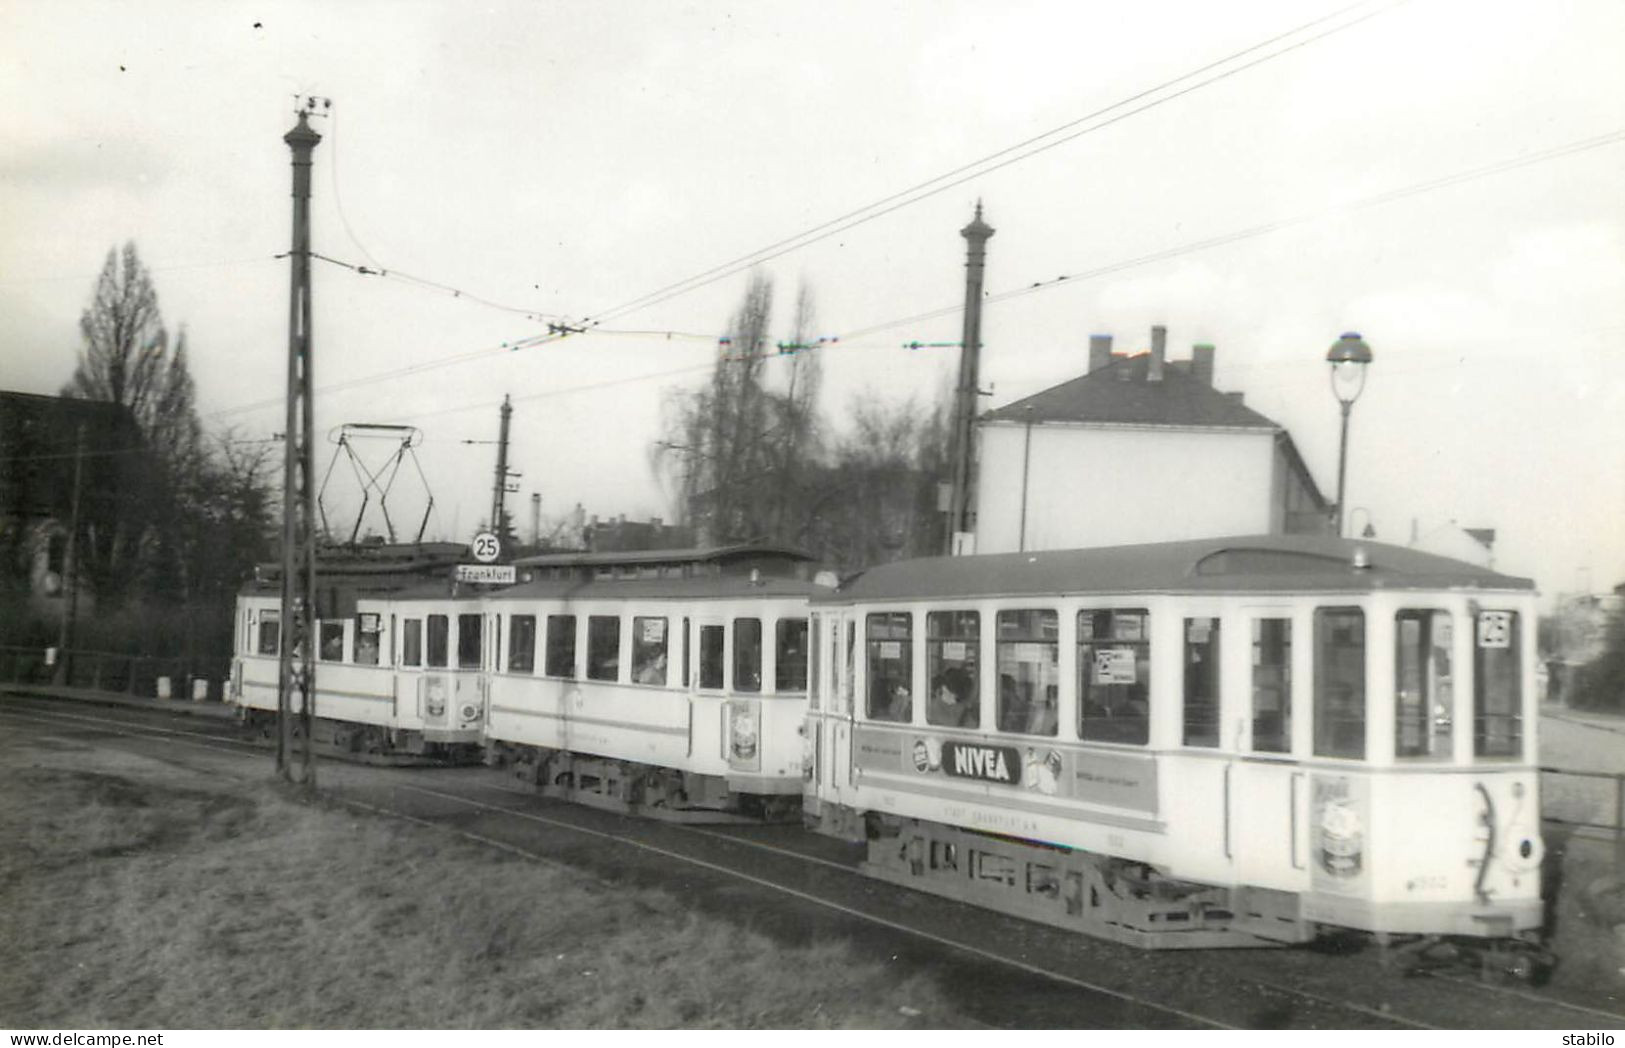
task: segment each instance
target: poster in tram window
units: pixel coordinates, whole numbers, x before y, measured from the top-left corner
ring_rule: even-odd
[[[1370,861],[1368,833],[1369,819],[1369,784],[1365,780],[1343,775],[1314,775],[1312,779],[1310,821],[1312,886],[1314,890],[1343,894],[1366,894]]]
[[[1135,684],[1137,679],[1135,653],[1132,648],[1108,648],[1097,650],[1094,654],[1094,668],[1093,683],[1100,685],[1125,684]]]

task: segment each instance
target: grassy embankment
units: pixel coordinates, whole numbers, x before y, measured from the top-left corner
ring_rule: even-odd
[[[929,980],[902,980],[841,942],[792,949],[721,920],[699,916],[665,893],[604,885],[581,874],[499,854],[429,828],[291,803],[270,790],[213,784],[209,792],[141,774],[92,774],[58,767],[0,768],[0,1027],[246,1028],[507,1027],[887,1027],[926,1021],[958,1025]]]

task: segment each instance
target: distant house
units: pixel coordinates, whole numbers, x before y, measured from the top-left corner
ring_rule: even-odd
[[[1454,520],[1446,524],[1425,532],[1417,533],[1413,524],[1413,539],[1407,544],[1413,548],[1464,561],[1488,568],[1494,568],[1494,545],[1496,538],[1496,530],[1489,528],[1462,528]]]
[[[1150,353],[1129,356],[1113,353],[1111,335],[1091,336],[1088,373],[982,415],[980,421],[975,551],[987,553],[1097,546],[1245,534],[1328,534],[1334,529],[1331,505],[1318,488],[1286,428],[1244,405],[1241,393],[1223,393],[1213,388],[1214,346],[1194,345],[1189,361],[1167,361],[1165,328],[1155,327]]]
[[[108,562],[124,498],[141,484],[145,466],[142,438],[128,409],[111,403],[0,391],[0,592],[13,599],[22,597],[31,611],[48,616],[60,614],[66,603],[66,587],[75,570],[68,556],[68,531],[72,513],[77,439],[83,433],[77,558],[89,574],[91,564]],[[80,609],[87,609],[93,586],[80,586]]]

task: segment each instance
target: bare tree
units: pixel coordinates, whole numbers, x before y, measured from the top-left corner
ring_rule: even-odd
[[[787,342],[770,343],[773,297],[772,279],[755,273],[722,341],[708,384],[700,390],[677,392],[668,399],[666,437],[653,448],[653,465],[676,481],[680,517],[695,526],[701,544],[753,541],[789,541],[800,528],[809,466],[817,455],[820,429],[817,414],[820,370],[811,336],[814,312],[810,292],[803,289],[798,298],[794,330]],[[768,361],[789,358],[783,389],[768,384]]]
[[[110,249],[97,281],[92,304],[84,310],[79,321],[83,344],[74,374],[62,391],[62,396],[111,402],[128,408],[152,451],[173,478],[195,463],[201,451],[201,428],[195,412],[195,388],[187,365],[185,331],[180,333],[171,352],[169,333],[163,323],[156,291],[132,241],[121,249]]]

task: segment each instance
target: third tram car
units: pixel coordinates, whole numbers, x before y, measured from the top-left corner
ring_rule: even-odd
[[[869,837],[869,871],[892,881],[1146,946],[1224,946],[1307,941],[1323,924],[1397,936],[1468,936],[1504,942],[1541,926],[1539,806],[1533,737],[1534,600],[1530,582],[1403,548],[1329,538],[1272,536],[1084,550],[927,559],[881,566],[815,602],[811,630],[820,665],[810,700],[807,810],[827,833]]]

